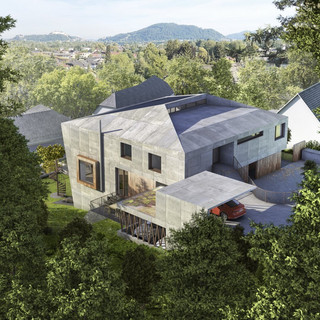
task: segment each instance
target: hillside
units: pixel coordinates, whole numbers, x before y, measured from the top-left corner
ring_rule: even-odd
[[[242,32],[230,34],[226,36],[228,39],[233,40],[245,40],[245,33],[251,32],[249,31],[242,31]]]
[[[173,23],[158,23],[150,26],[133,32],[120,34],[111,37],[107,37],[104,39],[99,39],[105,41],[110,41],[119,43],[142,42],[162,42],[175,39],[182,40],[198,40],[202,39],[207,40],[207,39],[214,40],[221,40],[225,38],[225,36],[213,29],[203,29],[195,26],[189,25],[180,25]]]
[[[12,41],[33,41],[40,42],[59,41],[78,41],[82,39],[80,38],[75,36],[71,36],[65,33],[61,32],[53,32],[48,34],[34,35],[18,35],[11,39],[9,40]]]

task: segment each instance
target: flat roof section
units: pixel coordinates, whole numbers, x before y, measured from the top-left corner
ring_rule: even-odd
[[[206,209],[216,207],[232,199],[243,195],[255,189],[257,187],[252,185],[207,171],[205,171],[200,173],[166,187],[162,188],[156,191],[193,204]]]

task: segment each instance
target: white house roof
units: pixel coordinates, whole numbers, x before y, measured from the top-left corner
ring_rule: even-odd
[[[320,82],[317,83],[302,91],[295,96],[282,107],[282,108],[277,112],[281,114],[283,113],[291,106],[291,102],[296,101],[294,100],[302,99],[308,108],[313,112],[316,108],[320,107]]]

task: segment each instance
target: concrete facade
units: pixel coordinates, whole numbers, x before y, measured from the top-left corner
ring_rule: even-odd
[[[287,128],[287,118],[283,116],[228,100],[205,94],[198,95],[163,98],[161,104],[155,104],[151,101],[142,105],[128,107],[123,109],[66,122],[62,124],[62,129],[69,169],[72,192],[75,206],[84,209],[89,209],[89,205],[92,200],[117,191],[117,169],[128,171],[128,180],[131,195],[153,188],[159,184],[168,186],[205,171],[212,171],[212,166],[217,162],[233,165],[235,156],[243,167],[278,153],[286,147],[286,129],[284,136],[277,140],[275,138],[275,125],[284,124]],[[178,200],[172,195],[167,195],[165,201],[162,195],[157,196],[157,224],[166,217],[166,228],[171,224],[178,225],[173,221],[176,214],[180,215],[180,222],[190,218],[190,211],[194,212],[200,209],[201,205],[193,204],[188,200]],[[80,155],[99,162],[100,188],[95,190],[77,182],[77,158]],[[149,153],[161,157],[161,173],[150,169]],[[131,160],[121,156],[121,142],[131,146]],[[262,135],[238,144],[238,140],[252,135],[263,130]]]

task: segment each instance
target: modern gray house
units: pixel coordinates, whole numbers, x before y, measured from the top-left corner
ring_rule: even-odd
[[[200,194],[189,192],[189,201],[181,196],[181,188],[191,189],[193,178],[204,186],[208,185],[215,194],[220,194],[224,180],[211,172],[216,163],[239,167],[257,178],[276,170],[281,167],[281,150],[286,148],[287,140],[287,117],[207,94],[198,94],[185,96],[168,96],[63,123],[62,127],[74,204],[78,208],[89,209],[91,201],[115,193],[126,198],[157,188],[155,192],[156,203],[153,210],[125,209],[126,205],[118,205],[119,208],[133,219],[142,219],[146,226],[152,224],[161,229],[178,228],[188,218],[184,215],[174,219],[164,219],[172,209],[172,205],[166,205],[176,196],[181,203],[189,203],[190,208],[180,206],[179,212],[187,212],[190,219],[193,208],[203,207],[207,209],[253,189],[249,185],[238,181],[234,183],[237,187],[230,189],[236,192],[223,197],[203,199],[204,191]],[[229,185],[231,179],[223,177]]]
[[[13,118],[15,126],[18,127],[20,134],[24,135],[28,141],[27,145],[28,145],[30,151],[35,151],[38,145],[47,146],[53,144],[59,144],[63,145],[63,141],[61,127],[61,123],[62,123],[71,119],[45,106],[41,105],[37,105],[23,113],[19,116]]]

